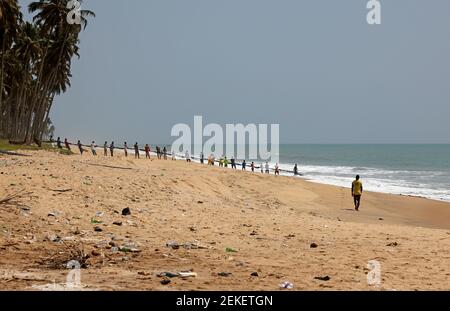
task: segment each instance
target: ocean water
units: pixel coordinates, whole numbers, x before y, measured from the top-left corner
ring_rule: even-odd
[[[389,193],[424,197],[436,200],[450,201],[450,145],[280,145],[280,168],[284,170],[292,170],[295,163],[297,163],[301,174],[308,180],[315,182],[339,186],[349,187],[357,174],[361,175],[365,190],[385,193]]]

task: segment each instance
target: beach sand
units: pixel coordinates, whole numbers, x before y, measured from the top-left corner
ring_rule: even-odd
[[[29,290],[50,289],[66,282],[68,271],[63,268],[64,260],[78,258],[67,253],[82,250],[89,255],[80,275],[82,288],[86,290],[279,290],[279,284],[288,280],[295,290],[450,290],[450,204],[426,199],[375,193],[364,193],[360,212],[354,212],[350,189],[311,183],[298,178],[269,176],[255,173],[228,170],[180,161],[149,160],[119,157],[66,156],[46,151],[24,151],[29,157],[0,155],[0,199],[21,190],[31,193],[16,201],[23,206],[0,204],[0,290]],[[381,264],[381,283],[378,287],[367,283],[368,263],[373,259]],[[183,278],[173,277],[168,285],[161,285],[162,278],[157,273],[189,271],[197,273],[196,277]],[[182,244],[178,250],[165,245],[171,240]],[[121,216],[123,208],[130,208],[131,216]],[[329,281],[314,279],[329,276]]]

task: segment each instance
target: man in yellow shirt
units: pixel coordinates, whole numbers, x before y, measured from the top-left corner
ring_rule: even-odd
[[[361,180],[360,182],[360,177],[358,174],[355,181],[353,181],[352,186],[352,197],[354,198],[354,202],[356,211],[359,211],[360,204],[363,191],[363,186]]]

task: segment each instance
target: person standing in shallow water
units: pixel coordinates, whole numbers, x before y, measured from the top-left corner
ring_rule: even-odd
[[[352,196],[354,200],[355,210],[358,211],[359,211],[361,200],[361,199],[363,192],[363,186],[361,180],[360,182],[360,177],[361,176],[357,175],[355,181],[353,181],[352,186]]]

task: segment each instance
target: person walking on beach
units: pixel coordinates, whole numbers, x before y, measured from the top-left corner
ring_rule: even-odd
[[[137,142],[134,144],[135,158],[139,159],[140,158],[139,151],[139,147]]]
[[[166,146],[164,146],[163,151],[164,160],[167,160],[167,150]]]
[[[112,158],[114,155],[114,141],[113,141],[110,146],[110,152]]]
[[[104,156],[108,156],[108,144],[106,140],[103,147],[104,151]]]
[[[67,139],[66,137],[64,142],[65,144],[65,148],[66,146],[67,150],[71,151],[70,145]]]
[[[57,147],[58,149],[62,149],[62,146],[61,141],[59,136],[57,139]]]
[[[270,174],[270,170],[268,162],[266,162],[265,167],[265,172],[266,174]]]
[[[91,151],[93,155],[93,156],[97,156],[96,149],[95,141],[92,141],[91,146]]]
[[[202,151],[200,154],[200,163],[203,164],[204,164],[204,155]]]
[[[262,175],[264,172],[264,167],[263,163],[260,164],[260,169]]]
[[[352,196],[354,200],[355,210],[358,211],[359,211],[362,193],[363,193],[363,186],[361,180],[360,182],[360,177],[361,176],[357,175],[355,181],[353,181],[352,186]]]
[[[228,168],[229,161],[228,160],[226,156],[225,155],[224,162],[224,167],[227,168]]]
[[[124,152],[126,158],[128,155],[128,149],[127,142],[124,142]]]
[[[232,169],[236,169],[236,163],[234,157],[232,157],[231,160],[231,167]]]
[[[80,155],[83,155],[84,150],[80,141],[81,140],[78,140],[77,145],[79,149],[80,153]]]
[[[255,170],[255,164],[253,161],[251,164],[251,171],[254,172]]]
[[[148,144],[146,144],[144,149],[145,151],[146,159],[150,159],[150,148]]]
[[[246,160],[243,160],[242,165],[242,170],[245,171],[246,171]]]

